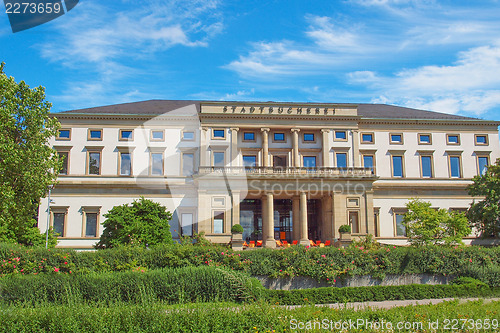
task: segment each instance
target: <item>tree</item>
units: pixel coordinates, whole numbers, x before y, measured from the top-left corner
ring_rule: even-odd
[[[143,197],[142,196],[140,200],[136,200],[130,205],[125,204],[113,207],[105,216],[104,229],[96,248],[112,248],[120,245],[143,246],[153,246],[159,244],[173,244],[169,223],[173,215],[165,209],[167,208]]]
[[[481,232],[483,237],[491,237],[500,238],[500,159],[497,159],[496,164],[489,166],[484,174],[473,177],[473,183],[467,187],[469,195],[476,197],[479,196],[484,196],[484,199],[478,202],[473,201],[467,213],[467,217],[478,232]]]
[[[0,241],[9,242],[16,242],[27,245],[40,245],[45,244],[45,236],[41,234],[36,225],[36,218],[40,199],[46,195],[48,187],[56,182],[58,172],[61,167],[62,162],[52,148],[48,147],[48,140],[55,135],[59,125],[58,120],[49,116],[51,104],[45,100],[45,90],[42,86],[32,89],[23,81],[16,83],[13,77],[8,77],[4,72],[4,62],[0,66],[0,202]]]
[[[431,208],[431,203],[422,201],[418,199],[413,199],[406,204],[408,212],[404,214],[403,223],[405,225],[408,241],[415,246],[420,246],[434,244],[462,244],[462,238],[468,235],[471,231],[465,214],[454,212],[450,214],[446,209],[440,209],[438,210]]]

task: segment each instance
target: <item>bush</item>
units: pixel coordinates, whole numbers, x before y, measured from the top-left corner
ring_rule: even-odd
[[[341,225],[339,228],[339,233],[350,233],[351,231],[351,226],[349,225]]]
[[[243,233],[244,231],[243,227],[239,224],[236,224],[231,227],[231,232],[234,233]]]

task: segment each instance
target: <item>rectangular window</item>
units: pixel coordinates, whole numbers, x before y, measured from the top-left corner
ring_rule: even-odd
[[[194,171],[194,154],[192,153],[183,153],[182,158],[183,158],[182,163],[183,163],[182,168],[183,172],[183,176],[189,177],[193,175]]]
[[[85,237],[97,237],[97,218],[98,214],[96,213],[86,213],[86,226]]]
[[[89,152],[88,155],[88,165],[87,167],[89,176],[90,175],[99,175],[100,173],[101,153],[99,152]]]
[[[122,141],[129,141],[133,140],[133,131],[131,130],[120,130],[119,135],[119,140]]]
[[[315,137],[313,133],[304,133],[303,136],[303,141],[306,142],[313,142],[315,141]]]
[[[93,140],[98,141],[102,140],[102,129],[89,129],[88,132],[88,140]]]
[[[347,141],[347,132],[345,131],[335,131],[335,140],[338,141]]]
[[[359,233],[359,217],[358,212],[354,211],[349,211],[349,224],[351,227],[351,233],[355,234]]]
[[[161,153],[151,153],[151,175],[163,175],[163,154]]]
[[[418,134],[418,143],[421,144],[431,144],[431,135],[429,134]]]
[[[392,156],[392,166],[393,170],[392,175],[394,177],[403,177],[403,156]]]
[[[190,131],[184,131],[183,134],[182,139],[185,141],[192,141],[194,140],[194,136],[195,136],[194,132]],[[222,132],[224,132],[223,130]],[[222,137],[224,137],[223,135]]]
[[[403,142],[403,135],[401,134],[390,134],[390,143],[393,144],[402,144]]]
[[[316,157],[314,156],[303,156],[303,166],[305,167],[312,168],[316,167]]]
[[[54,234],[57,234],[57,237],[64,237],[65,225],[65,220],[66,214],[64,213],[53,213],[53,230]]]
[[[361,138],[362,136],[362,143],[374,143],[374,137],[373,133],[362,133]]]
[[[70,140],[71,138],[71,130],[69,129],[59,129],[57,133],[56,139],[61,140]]]
[[[486,171],[489,164],[489,160],[487,156],[478,156],[478,174],[480,175],[484,175]]]
[[[213,129],[213,138],[216,138],[221,139],[225,138],[225,130],[223,129]]]
[[[66,175],[68,174],[69,166],[69,153],[67,152],[58,152],[59,157],[62,159],[62,167],[59,173],[62,175]]]
[[[131,174],[131,155],[130,153],[120,152],[120,175],[125,176],[130,176]]]
[[[372,155],[363,155],[363,166],[366,168],[371,168],[373,171],[374,165],[374,156]]]
[[[447,144],[450,145],[459,145],[460,143],[460,139],[458,134],[447,134]]]
[[[214,211],[213,228],[213,232],[217,234],[218,233],[220,234],[224,232],[224,211]]]
[[[225,165],[225,153],[223,152],[213,152],[213,166],[218,167],[224,167]]]
[[[243,137],[243,141],[255,141],[255,133],[253,132],[244,132]]]
[[[286,155],[273,155],[273,166],[275,167],[282,168],[286,168],[287,166],[287,159]]]
[[[450,172],[450,176],[453,178],[461,178],[461,166],[460,157],[458,156],[450,156],[449,159]]]
[[[475,144],[478,145],[488,145],[488,136],[486,135],[480,134],[476,134],[475,137]]]
[[[395,213],[395,220],[396,236],[405,237],[406,235],[406,228],[403,224],[404,213]]]
[[[254,155],[244,155],[243,158],[243,165],[246,167],[255,167],[256,165],[256,156]]]
[[[347,153],[336,153],[336,166],[339,168],[347,168]]]
[[[285,140],[285,134],[283,133],[274,133],[273,140],[277,142],[284,142]]]
[[[151,130],[151,141],[164,141],[164,130]]]
[[[423,178],[432,178],[433,171],[432,168],[432,157],[430,156],[421,156],[421,174]]]
[[[182,235],[185,236],[193,236],[193,214],[191,213],[185,213],[181,214],[181,227]]]

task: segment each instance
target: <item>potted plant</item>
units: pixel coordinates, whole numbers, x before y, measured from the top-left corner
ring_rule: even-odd
[[[231,227],[232,238],[231,239],[231,243],[233,250],[241,250],[243,249],[243,245],[242,234],[244,231],[243,227],[239,224],[236,224]]]
[[[342,225],[339,227],[340,239],[342,241],[350,241],[351,239],[351,226],[349,225]]]

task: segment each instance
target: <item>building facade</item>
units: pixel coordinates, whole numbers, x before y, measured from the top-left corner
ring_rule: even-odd
[[[402,221],[406,203],[413,198],[431,201],[433,207],[465,211],[473,200],[465,191],[472,178],[500,157],[498,122],[387,105],[367,104],[338,104],[176,101],[148,101],[62,112],[53,114],[62,124],[59,135],[49,142],[66,159],[57,185],[52,190],[52,202],[48,219],[48,200],[42,200],[39,213],[39,228],[45,232],[48,221],[59,234],[59,247],[90,248],[99,240],[105,213],[114,206],[132,202],[142,196],[160,203],[175,214],[170,226],[174,237],[202,232],[213,242],[229,243],[231,225],[241,224],[245,230],[243,236],[247,240],[262,240],[265,246],[274,248],[278,239],[309,244],[309,240],[332,241],[339,237],[338,229],[341,225],[350,224],[354,238],[372,234],[382,243],[406,245],[405,230]],[[472,234],[465,243],[475,239]]]

